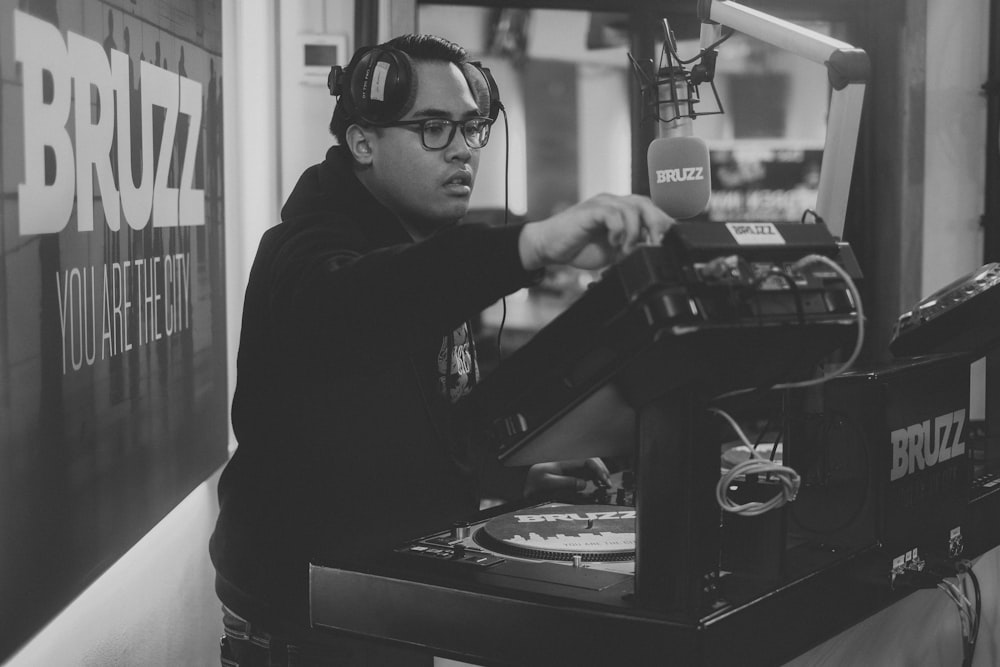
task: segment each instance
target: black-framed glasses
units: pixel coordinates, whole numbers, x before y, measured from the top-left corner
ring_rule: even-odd
[[[484,148],[488,141],[493,120],[487,117],[475,117],[459,121],[443,118],[432,118],[379,124],[383,127],[406,127],[420,133],[423,146],[429,150],[441,150],[450,145],[455,136],[457,128],[461,127],[463,136],[469,148],[476,149]]]

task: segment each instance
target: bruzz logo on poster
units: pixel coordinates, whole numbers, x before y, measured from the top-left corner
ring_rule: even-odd
[[[202,130],[202,83],[144,61],[138,64],[139,81],[137,92],[132,90],[129,55],[68,30],[64,39],[58,27],[23,12],[14,10],[15,57],[20,66],[23,91],[24,180],[18,187],[18,215],[20,236],[63,233],[76,210],[76,231],[94,232],[95,180],[107,228],[113,233],[122,230],[165,229],[205,225],[205,192],[193,184]],[[148,257],[136,252],[94,265],[59,267],[56,277],[63,375],[192,328],[191,248],[171,250]],[[173,148],[183,116],[188,121],[182,161]],[[172,187],[169,176],[173,163],[177,187]],[[133,132],[138,132],[137,149],[133,152]],[[154,107],[159,128],[154,137]]]
[[[93,175],[96,179],[107,225],[113,231],[120,230],[122,216],[132,230],[144,229],[151,220],[153,227],[194,226],[205,224],[204,191],[193,187],[194,168],[201,129],[202,84],[144,61],[139,63],[140,99],[133,99],[129,83],[129,55],[112,48],[109,56],[100,43],[68,30],[65,41],[56,26],[15,9],[14,16],[15,54],[22,71],[24,122],[24,181],[18,188],[20,235],[28,235],[61,232],[69,222],[76,198],[78,231],[93,231]],[[168,175],[180,113],[189,117],[190,121],[178,188],[168,187]],[[131,105],[140,104],[142,173],[137,183],[132,170]],[[166,111],[155,170],[153,163],[153,106]],[[111,153],[116,139],[120,192],[112,176]],[[46,183],[45,156],[47,151],[55,163],[54,178]],[[75,146],[68,127],[72,114]],[[93,120],[92,107],[95,101],[100,111]]]

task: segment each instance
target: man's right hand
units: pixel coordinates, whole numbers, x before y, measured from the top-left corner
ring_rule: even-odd
[[[657,243],[674,221],[647,197],[639,195],[627,195],[623,196],[602,194],[568,208],[549,218],[525,225],[519,238],[519,251],[524,268],[530,271],[552,264],[564,264],[583,269],[599,269],[627,253],[643,242]]]
[[[525,482],[524,497],[542,496],[556,492],[583,492],[589,480],[605,488],[611,488],[610,474],[604,462],[599,457],[581,460],[541,463],[530,466]]]

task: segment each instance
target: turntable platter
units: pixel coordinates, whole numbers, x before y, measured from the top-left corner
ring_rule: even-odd
[[[523,509],[492,518],[474,533],[474,540],[486,549],[510,556],[543,560],[572,560],[577,557],[586,562],[633,560],[635,551],[635,510],[627,507],[598,505],[569,505],[553,503]]]

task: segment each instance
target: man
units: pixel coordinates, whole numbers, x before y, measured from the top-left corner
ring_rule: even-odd
[[[360,49],[344,73],[331,128],[338,141],[322,163],[306,170],[282,209],[282,222],[263,235],[246,292],[232,418],[239,447],[219,482],[220,516],[210,545],[230,643],[237,653],[252,653],[270,640],[279,660],[309,643],[325,642],[324,655],[388,665],[392,658],[364,654],[371,649],[308,631],[308,562],[388,548],[476,512],[475,458],[454,403],[472,389],[479,378],[468,320],[502,296],[532,283],[547,264],[601,267],[648,237],[660,237],[670,220],[646,198],[598,196],[540,222],[498,228],[458,223],[467,211],[479,161],[498,103],[461,47],[432,36],[404,36],[374,49]],[[534,485],[563,480],[568,469],[552,463],[535,471]]]

